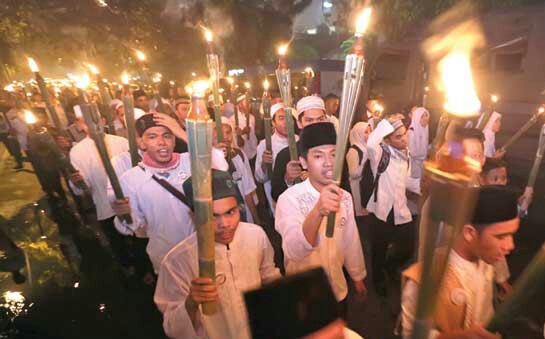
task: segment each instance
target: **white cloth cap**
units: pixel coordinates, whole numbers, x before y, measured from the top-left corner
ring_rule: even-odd
[[[143,110],[139,108],[134,107],[134,119],[135,121],[141,117],[147,113]]]
[[[117,99],[112,99],[110,102],[110,107],[114,107],[112,108],[116,109],[121,106],[118,105],[123,105],[123,102],[121,100]]]
[[[282,109],[286,109],[285,108],[284,104],[280,102],[281,103],[277,103],[273,105],[272,105],[270,109],[271,119],[274,119],[274,116],[276,112]]]
[[[325,105],[323,99],[317,96],[307,96],[302,98],[298,101],[296,106],[297,110],[297,117],[302,113],[307,110],[312,109],[319,109],[324,111],[325,113]]]

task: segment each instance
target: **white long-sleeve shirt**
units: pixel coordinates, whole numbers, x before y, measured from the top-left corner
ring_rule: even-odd
[[[241,152],[244,156],[237,155],[231,159],[236,170],[232,174],[233,179],[237,184],[239,190],[243,197],[250,195],[252,196],[251,199],[254,199],[254,204],[255,202],[257,206],[257,201],[255,201],[257,197],[254,193],[256,190],[256,185],[253,177],[252,172],[248,158],[242,150]],[[246,203],[245,204],[246,220],[250,223],[254,222],[251,212]]]
[[[250,158],[248,159],[252,159],[256,156],[257,148],[257,138],[255,132],[255,119],[253,115],[249,113],[249,118],[250,122],[249,124],[250,130],[249,137],[245,133],[242,137],[244,140],[244,146],[240,147],[237,142],[237,137],[233,137],[235,145],[240,149],[243,150],[245,154]],[[239,119],[239,128],[244,129],[247,125],[246,118],[246,114],[242,113],[237,110],[238,115]],[[235,114],[228,118],[230,124],[234,131],[236,126],[235,123]]]
[[[452,298],[452,302],[467,304],[466,310],[464,323],[468,325],[471,324],[486,324],[490,319],[494,313],[493,302],[493,282],[494,270],[493,266],[487,264],[482,260],[477,263],[468,261],[452,250],[449,256],[448,263],[454,270],[455,274],[463,289],[462,291],[453,290],[451,293]],[[407,339],[411,336],[415,313],[418,293],[418,286],[416,282],[408,280],[403,287],[401,303],[403,338]],[[428,337],[430,339],[436,339],[440,334],[438,330],[432,329]],[[467,309],[472,309],[469,313]]]
[[[410,178],[410,162],[397,154],[393,147],[386,145],[390,151],[390,159],[389,164],[385,172],[381,174],[378,185],[377,200],[375,203],[375,192],[371,197],[367,205],[368,212],[372,213],[379,219],[386,222],[388,215],[393,207],[394,213],[394,219],[396,225],[404,224],[412,221],[411,213],[407,205],[406,191],[407,189],[418,194],[420,193],[420,183],[418,179]],[[381,144],[386,136],[395,131],[388,121],[382,120],[369,136],[367,143],[368,158],[370,159],[371,168],[375,177],[382,154],[383,150]]]
[[[278,199],[276,210],[275,227],[282,237],[282,246],[284,251],[286,272],[292,274],[310,269],[319,266],[323,267],[328,277],[338,302],[347,297],[347,284],[342,270],[344,266],[354,281],[364,280],[366,272],[363,253],[354,215],[352,199],[349,193],[343,190],[343,195],[341,201],[341,208],[337,215],[333,238],[325,238],[325,225],[327,218],[324,217],[318,235],[316,245],[309,244],[303,232],[303,224],[308,214],[318,201],[320,194],[312,185],[308,178],[301,183],[288,188]]]
[[[280,277],[279,271],[273,264],[274,251],[262,228],[256,225],[240,222],[237,229],[233,240],[228,247],[222,244],[216,243],[215,250],[216,279],[219,298],[218,312],[212,316],[206,316],[199,312],[194,327],[185,308],[185,303],[190,291],[191,281],[198,277],[198,250],[196,233],[192,235],[172,249],[165,257],[162,263],[154,298],[155,303],[163,314],[163,327],[168,337],[188,339],[195,338],[234,338],[247,339],[251,338],[248,325],[246,309],[242,293],[248,290],[259,288],[262,284]]]
[[[82,175],[92,194],[93,201],[96,207],[97,219],[104,220],[115,215],[111,207],[107,194],[108,178],[94,141],[90,137],[86,137],[71,148],[69,155],[70,160],[73,165]],[[106,134],[104,139],[109,153],[110,158],[114,157],[119,154],[128,151],[129,147],[127,139],[112,135]],[[83,192],[70,183],[75,193],[80,194]]]
[[[257,181],[264,184],[265,194],[272,212],[274,214],[276,210],[274,209],[275,203],[272,198],[271,193],[271,179],[268,175],[267,171],[262,169],[263,159],[263,154],[266,149],[266,142],[263,138],[260,142],[257,147],[257,151],[255,169],[255,177]],[[281,150],[289,146],[288,138],[282,136],[275,132],[271,137],[271,148],[272,152],[273,160],[272,168],[274,168],[274,163],[277,155]],[[298,136],[296,136],[296,141],[298,140]]]
[[[363,216],[364,214],[362,205],[361,201],[360,182],[363,176],[363,168],[367,160],[367,150],[365,149],[361,150],[362,154],[361,160],[357,150],[352,147],[348,151],[346,157],[347,164],[348,168],[349,178],[351,190],[354,206],[356,216]]]

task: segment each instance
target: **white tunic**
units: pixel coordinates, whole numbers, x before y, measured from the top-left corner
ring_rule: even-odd
[[[272,212],[274,215],[275,211],[275,203],[272,198],[271,193],[271,179],[268,175],[267,171],[264,171],[262,167],[263,159],[263,154],[266,149],[266,142],[263,138],[257,147],[257,152],[255,168],[255,177],[257,181],[264,184],[265,194]],[[277,155],[280,151],[288,146],[288,138],[282,136],[275,132],[271,137],[271,148],[272,152],[273,160],[272,168],[274,168],[274,163]],[[298,136],[296,135],[296,141],[298,140]]]
[[[250,158],[248,159],[252,159],[256,156],[257,148],[257,138],[255,132],[255,119],[253,115],[249,113],[250,125],[250,129],[249,138],[246,134],[241,137],[244,139],[244,146],[240,147],[237,142],[237,137],[233,137],[235,145],[240,149],[243,150],[245,154]],[[239,111],[237,111],[239,119],[239,126],[241,130],[247,126],[246,118],[246,114]],[[235,114],[228,118],[229,123],[233,129],[233,134],[235,135],[234,131],[236,126],[235,125]]]
[[[339,128],[339,120],[336,116],[332,115],[326,115],[329,122],[331,122],[334,126],[336,132],[338,132]]]
[[[486,324],[491,318],[494,312],[493,301],[493,285],[494,267],[481,260],[476,263],[468,261],[452,250],[449,256],[448,262],[453,268],[457,278],[462,286],[463,290],[461,294],[456,291],[451,292],[452,297],[457,299],[459,303],[467,303],[465,318],[465,328],[469,327],[473,324]],[[418,286],[413,280],[408,280],[403,289],[402,294],[402,316],[403,338],[406,339],[410,338],[416,309],[418,290]],[[432,330],[428,338],[433,339],[439,336],[440,332],[436,330]]]
[[[256,186],[248,158],[244,153],[243,159],[240,155],[235,156],[232,160],[235,170],[232,174],[233,179],[237,184],[237,186],[241,194],[245,197],[248,195],[253,194],[256,190]],[[246,203],[245,204],[246,220],[250,223],[254,223],[253,217]]]
[[[219,297],[219,310],[214,316],[208,316],[198,313],[195,330],[186,310],[185,302],[188,297],[192,280],[198,277],[198,251],[196,234],[192,235],[172,249],[165,257],[162,263],[154,298],[155,303],[163,314],[163,327],[168,337],[188,339],[193,338],[225,338],[250,339],[250,335],[247,319],[247,313],[242,293],[248,290],[258,288],[263,284],[281,276],[273,261],[274,251],[262,228],[256,225],[240,222],[233,240],[228,247],[222,244],[216,243],[215,250],[216,279]]]
[[[125,234],[130,234],[140,228],[144,228],[149,241],[146,250],[148,254],[156,272],[158,272],[162,258],[174,246],[194,232],[194,225],[190,215],[190,209],[164,188],[152,178],[153,174],[162,179],[166,180],[179,191],[183,192],[183,184],[191,175],[191,171],[188,153],[182,153],[178,164],[173,168],[167,171],[168,177],[158,174],[158,169],[149,167],[141,163],[137,166],[128,170],[119,178],[124,194],[129,198],[132,214],[133,224],[129,225],[115,217],[115,225],[119,232]],[[110,199],[115,199],[111,191]]]
[[[107,194],[108,178],[94,141],[89,136],[74,145],[70,151],[69,156],[71,162],[76,169],[80,172],[91,191],[93,200],[96,207],[97,219],[104,220],[115,215],[110,205]],[[106,134],[104,139],[108,149],[110,158],[114,157],[119,154],[128,151],[129,147],[127,139],[112,135]],[[73,189],[76,194],[82,194],[81,190],[71,184]]]
[[[381,174],[378,185],[377,198],[377,202],[375,202],[375,194],[372,195],[367,205],[367,210],[378,218],[386,223],[388,215],[393,207],[394,213],[395,225],[405,224],[412,221],[411,213],[407,205],[406,191],[407,189],[418,194],[420,193],[420,183],[418,179],[410,178],[410,164],[408,160],[401,158],[391,146],[387,146],[390,150],[390,159],[389,164],[385,172]],[[376,176],[377,171],[383,150],[380,145],[385,137],[395,130],[388,121],[382,120],[369,136],[366,146],[367,146],[368,155],[373,173]]]
[[[343,190],[343,195],[341,203],[341,209],[337,214],[335,229],[333,238],[325,238],[325,225],[327,218],[324,217],[317,239],[316,246],[311,245],[304,235],[302,226],[307,215],[318,201],[320,194],[307,179],[301,183],[288,188],[278,199],[276,211],[275,227],[282,237],[282,245],[285,256],[285,265],[287,274],[292,274],[320,266],[324,268],[338,301],[345,299],[348,291],[342,268],[344,266],[353,280],[358,281],[365,278],[366,272],[363,253],[354,215],[352,199],[350,193]]]

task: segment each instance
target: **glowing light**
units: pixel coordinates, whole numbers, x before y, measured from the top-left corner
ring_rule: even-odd
[[[25,305],[25,298],[22,292],[16,291],[7,291],[2,294],[2,296],[6,303],[0,305],[1,306],[8,310],[16,316],[23,312]]]
[[[29,57],[28,58],[28,64],[32,72],[35,73],[39,72],[39,68],[38,68],[37,64],[33,58]]]
[[[491,99],[493,103],[497,103],[499,99],[497,95],[491,95]]]
[[[79,288],[80,283],[79,282],[75,282],[73,286],[75,288]]]
[[[191,76],[194,77],[198,76],[197,75],[196,72],[191,72]]]
[[[172,87],[173,85],[174,87],[175,83],[174,81],[170,81],[169,83]]]
[[[376,102],[373,106],[374,111],[382,113],[384,111],[384,107],[381,105],[377,103]]]
[[[425,88],[424,86],[424,90],[425,92],[429,92],[430,89],[429,86],[426,86]]]
[[[30,111],[29,110],[25,110],[24,112],[25,116],[25,122],[28,124],[33,124],[37,123],[37,119],[34,114]]]
[[[130,80],[129,74],[126,71],[122,73],[121,77],[121,81],[124,85],[128,85]]]
[[[4,90],[9,92],[13,92],[15,91],[15,87],[14,84],[10,84],[6,86],[5,85]]]
[[[209,87],[209,82],[206,80],[201,80],[193,82],[192,87],[192,96],[201,98],[205,96],[206,92]]]
[[[91,64],[87,63],[85,64],[88,69],[94,74],[99,74],[99,71],[97,67]]]
[[[141,61],[145,61],[146,59],[146,55],[142,52],[138,50],[135,50],[136,55],[139,60]]]
[[[233,85],[234,83],[234,79],[231,77],[227,77],[226,79],[230,85]]]
[[[100,7],[108,7],[108,3],[107,5],[106,1],[102,0],[96,0],[97,5]]]
[[[263,83],[263,87],[265,90],[266,92],[269,88],[269,84],[270,86],[268,79],[265,79]]]
[[[289,46],[288,44],[284,44],[284,45],[279,46],[277,51],[280,56],[285,56],[287,52],[288,46]]]
[[[250,89],[251,87],[251,86],[250,82],[245,82],[244,85],[246,89]]]
[[[212,31],[211,31],[208,29],[204,27],[203,28],[204,32],[206,41],[209,43],[213,41],[213,35]]]
[[[82,89],[84,89],[88,87],[91,81],[88,73],[84,73],[81,77],[68,73],[67,76],[74,82],[76,87]]]
[[[461,52],[452,52],[441,60],[439,64],[439,68],[441,73],[441,79],[446,90],[446,103],[445,107],[448,112],[461,116],[473,116],[480,110],[480,102],[476,93],[471,71],[470,58],[469,54]]]
[[[162,78],[162,74],[160,73],[155,73],[153,76],[152,82],[157,83],[161,82]]]
[[[367,7],[363,9],[363,10],[358,16],[357,20],[356,21],[356,25],[355,36],[359,37],[363,35],[367,29],[368,25],[369,24],[372,11],[372,7]]]
[[[541,114],[545,113],[545,107],[541,106],[543,107],[541,107],[538,109],[538,113]]]
[[[313,69],[310,67],[306,67],[304,71],[306,71],[304,72],[310,75],[310,77],[314,77],[315,74],[314,73]]]

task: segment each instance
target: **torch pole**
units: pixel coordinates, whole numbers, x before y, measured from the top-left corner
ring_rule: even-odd
[[[105,137],[104,133],[100,127],[98,113],[93,105],[83,104],[80,107],[91,137],[94,142],[102,162],[103,166],[112,186],[116,199],[123,199],[125,198],[116,173],[111,163],[107,147],[104,138]],[[132,218],[130,214],[120,216],[121,219],[129,224],[132,224]]]
[[[263,96],[262,103],[263,101],[264,123],[264,129],[266,148],[267,152],[272,152],[272,125],[270,111],[271,107],[271,103],[270,96],[267,90],[265,90]],[[268,164],[267,169],[269,179],[272,177],[272,164]]]
[[[291,77],[290,70],[286,62],[285,57],[282,53],[279,59],[279,64],[276,70],[276,74],[279,90],[285,106],[286,120],[286,125],[288,137],[288,143],[290,158],[291,161],[295,161],[298,160],[298,155],[295,137],[294,119],[291,113],[291,108],[290,108],[292,99],[291,96]]]
[[[211,85],[212,83],[213,105],[214,114],[217,142],[219,143],[223,142],[224,138],[223,133],[221,118],[221,111],[219,91],[219,81],[220,77],[219,70],[219,62],[218,55],[214,53],[211,47],[211,44],[209,44],[209,52],[207,55],[207,63],[210,75]]]
[[[536,154],[533,165],[530,172],[527,187],[534,187],[537,177],[542,161],[545,150],[545,123],[542,127],[539,138],[538,148]]]
[[[97,86],[98,85],[104,108],[107,122],[108,126],[109,133],[115,135],[115,128],[113,120],[113,116],[110,104],[111,104],[112,98],[110,95],[107,84],[105,84],[102,78],[98,72],[96,75]]]
[[[541,118],[545,115],[545,108],[541,107],[538,111],[538,112],[533,115],[532,116],[512,137],[508,139],[508,140],[501,148],[502,150],[506,150],[522,136],[529,129]]]
[[[137,166],[139,161],[140,157],[138,153],[138,148],[136,142],[135,124],[134,109],[133,99],[130,93],[126,93],[122,98],[125,113],[125,117],[127,125],[127,134],[129,141],[129,148],[131,159],[132,166]]]
[[[66,133],[62,127],[61,123],[54,106],[51,103],[48,91],[45,82],[43,78],[39,72],[34,72],[37,83],[43,100],[44,100],[47,110],[49,111],[54,124],[59,134],[64,136]]]
[[[212,133],[213,123],[209,118],[204,99],[204,93],[197,93],[197,91],[193,91],[192,98],[192,105],[186,123],[188,135],[188,142],[191,164],[195,220],[195,226],[197,234],[199,263],[199,276],[210,278],[215,281],[215,250],[214,229],[215,229],[212,206],[211,162],[212,140]],[[202,310],[204,314],[209,315],[216,313],[217,309],[216,303],[209,302],[202,304]]]

